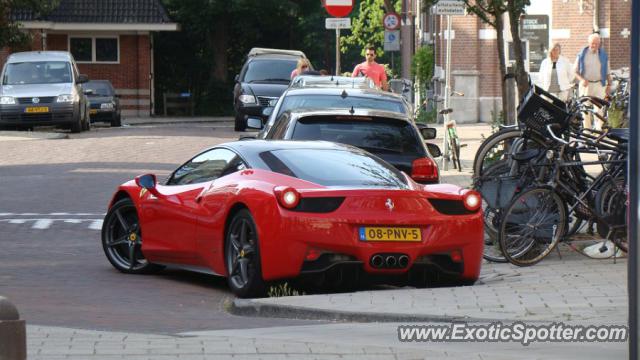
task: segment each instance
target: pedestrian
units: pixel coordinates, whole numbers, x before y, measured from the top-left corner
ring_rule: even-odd
[[[310,63],[308,59],[304,58],[300,58],[297,63],[297,65],[295,69],[291,72],[290,78],[293,79],[297,76],[310,69]]]
[[[556,41],[548,51],[548,57],[542,61],[539,71],[539,83],[542,89],[550,93],[562,101],[567,102],[569,98],[569,94],[575,74],[573,66],[567,58],[561,55],[561,44]]]
[[[379,89],[388,90],[387,76],[386,74],[385,67],[375,62],[376,54],[375,47],[371,45],[367,45],[365,48],[365,55],[366,59],[363,63],[357,64],[352,73],[352,77],[365,76],[371,79]]]
[[[604,49],[599,46],[601,42],[600,37],[597,33],[593,33],[588,38],[588,46],[582,49],[578,54],[575,66],[575,75],[580,84],[579,89],[580,96],[592,96],[600,98],[604,98],[609,95],[612,81],[609,71],[609,60],[608,55]],[[584,119],[584,127],[590,129],[594,124],[596,129],[601,129],[603,123],[598,119],[593,124],[593,115],[587,114]]]

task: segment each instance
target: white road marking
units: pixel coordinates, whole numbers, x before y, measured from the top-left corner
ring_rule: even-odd
[[[53,222],[53,220],[51,219],[37,219],[32,226],[32,229],[47,229],[50,227]]]
[[[89,226],[89,229],[96,230],[100,230],[102,229],[103,221],[102,219],[98,220],[94,220]]]
[[[17,213],[3,212],[5,213],[0,213],[0,217],[19,216],[40,216],[44,217],[51,216],[105,216],[107,213],[82,213],[84,212],[76,213],[59,212],[47,213]]]
[[[88,223],[87,228],[91,230],[101,230],[103,221],[102,219],[93,219],[61,218],[19,218],[17,219],[0,219],[0,223],[17,224],[24,224],[28,222],[30,223],[33,222],[31,229],[41,230],[45,230],[49,229],[57,223],[61,223],[78,224]]]

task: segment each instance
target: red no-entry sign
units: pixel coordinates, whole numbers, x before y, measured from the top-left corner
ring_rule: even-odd
[[[323,0],[324,6],[327,12],[331,15],[335,17],[342,17],[346,16],[350,14],[353,8],[354,4],[354,0]]]

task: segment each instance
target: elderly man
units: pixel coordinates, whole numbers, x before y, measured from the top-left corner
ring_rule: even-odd
[[[575,66],[576,77],[580,85],[579,90],[580,96],[593,96],[603,98],[609,95],[612,80],[609,71],[609,60],[606,51],[600,47],[600,36],[595,33],[589,36],[588,41],[588,46],[582,49],[578,55]],[[592,115],[588,114],[584,120],[584,128],[592,128]],[[596,119],[595,129],[599,129],[603,126],[600,120]]]

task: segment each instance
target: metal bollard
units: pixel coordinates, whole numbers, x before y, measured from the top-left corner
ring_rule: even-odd
[[[20,319],[19,313],[16,307],[7,298],[0,296],[0,360],[26,360],[26,330],[25,321]]]

